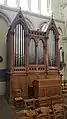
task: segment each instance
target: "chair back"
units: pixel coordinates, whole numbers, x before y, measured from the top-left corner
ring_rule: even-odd
[[[22,97],[22,93],[21,89],[15,89],[13,92],[14,97]]]

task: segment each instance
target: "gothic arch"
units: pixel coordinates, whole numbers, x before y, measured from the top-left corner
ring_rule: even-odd
[[[43,26],[43,25],[47,23],[47,21],[43,22],[41,22],[38,27],[39,30],[41,30]]]
[[[31,37],[28,41],[28,46],[30,43],[31,39],[33,39],[35,43],[35,46],[37,42],[36,41],[34,37]]]
[[[43,44],[43,48],[45,46],[44,39],[39,38],[37,41],[37,47],[40,40],[41,40]]]
[[[59,25],[58,30],[60,30],[60,31],[63,36],[63,31],[61,27]]]
[[[29,29],[34,29],[34,25],[33,24],[26,16],[25,19],[27,23]]]
[[[36,51],[35,53],[36,47],[35,40],[32,38],[31,37],[29,44],[29,64],[35,64],[36,58]],[[32,46],[33,46],[33,47],[32,48]]]
[[[42,39],[39,39],[37,47],[38,60],[38,64],[44,64],[44,44],[42,43],[44,43]]]
[[[2,17],[7,23],[9,27],[11,23],[11,21],[7,14],[5,13],[0,9],[0,17]]]

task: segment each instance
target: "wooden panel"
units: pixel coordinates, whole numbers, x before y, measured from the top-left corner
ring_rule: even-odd
[[[28,96],[28,89],[27,91],[28,87],[27,80],[27,76],[22,75],[18,75],[14,74],[15,75],[12,75],[11,85],[11,89],[12,91],[11,92],[15,90],[16,89],[21,89],[22,91],[22,96],[24,97]]]
[[[37,96],[42,97],[48,96],[47,97],[55,95],[61,95],[61,87],[60,82],[61,81],[57,80],[44,79],[42,80],[35,80],[33,81],[34,93],[34,97],[39,97]]]

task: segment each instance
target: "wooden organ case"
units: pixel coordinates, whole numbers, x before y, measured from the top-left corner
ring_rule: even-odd
[[[53,18],[51,18],[51,20],[43,26],[41,30],[30,30],[28,27],[23,15],[21,11],[19,11],[17,15],[11,25],[7,35],[7,60],[8,78],[9,82],[10,80],[9,93],[9,97],[12,98],[13,96],[13,91],[17,89],[21,89],[22,91],[22,96],[23,98],[27,98],[31,97],[31,94],[32,94],[32,97],[38,98],[39,97],[43,97],[47,96],[47,97],[55,95],[59,95],[61,92],[60,78],[59,71],[59,51],[58,46],[59,34]],[[33,93],[30,93],[30,91],[34,92]],[[28,90],[31,89],[32,89],[33,87],[33,90]]]

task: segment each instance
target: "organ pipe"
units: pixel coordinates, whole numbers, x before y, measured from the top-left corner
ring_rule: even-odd
[[[16,66],[20,66],[24,65],[24,30],[22,26],[23,25],[18,24],[16,27],[15,29],[14,27],[14,65]]]

